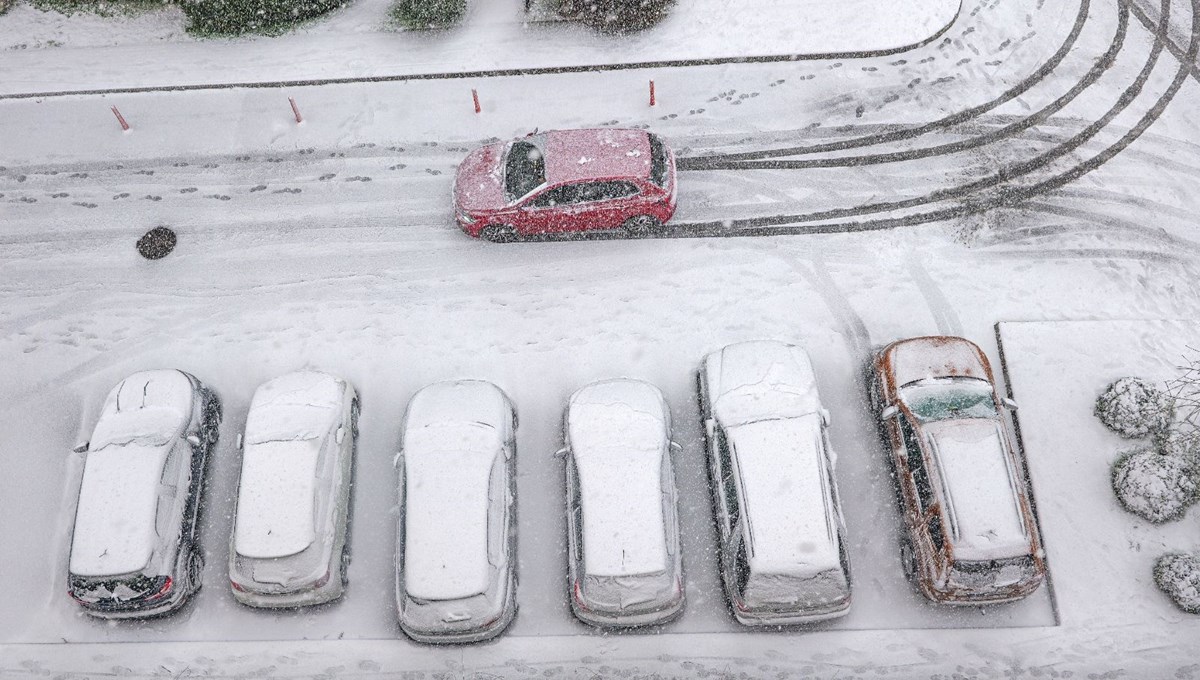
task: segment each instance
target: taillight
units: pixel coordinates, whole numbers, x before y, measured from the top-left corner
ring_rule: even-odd
[[[68,591],[69,596],[77,602],[81,604],[86,604],[86,602],[79,596],[75,593],[73,589],[69,588]]]
[[[169,576],[164,579],[163,584],[157,592],[147,597],[146,600],[156,600],[161,598],[168,594],[173,586],[173,579]]]
[[[244,593],[248,591],[241,585],[241,584],[231,579],[230,584],[233,590]]]
[[[581,591],[580,581],[576,580],[573,586],[573,593],[574,599],[579,608],[583,609],[585,611],[591,611],[584,601]]]
[[[329,581],[332,573],[328,571],[312,586],[317,589],[324,587]]]

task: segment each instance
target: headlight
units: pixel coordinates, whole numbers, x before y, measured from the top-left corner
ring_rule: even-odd
[[[477,220],[466,212],[461,210],[457,211],[457,219],[461,222],[467,224],[472,224]]]

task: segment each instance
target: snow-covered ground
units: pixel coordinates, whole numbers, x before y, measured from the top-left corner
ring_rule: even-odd
[[[588,677],[624,674],[860,677],[1124,675],[1153,678],[1189,673],[1198,628],[1152,586],[1147,566],[1161,550],[1195,548],[1196,510],[1174,525],[1152,529],[1119,510],[1103,480],[1120,444],[1091,414],[1090,401],[1112,378],[1129,373],[1160,379],[1198,329],[1200,289],[1194,216],[1200,208],[1200,85],[1124,5],[1106,0],[969,1],[942,41],[889,57],[496,78],[0,101],[0,466],[0,560],[9,596],[0,625],[0,677],[390,677],[401,672]],[[927,605],[902,579],[896,547],[896,511],[861,379],[870,348],[896,338],[931,333],[965,334],[998,360],[997,321],[1093,322],[1001,325],[1003,343],[1049,552],[1050,583],[1018,605],[948,610]],[[750,633],[734,624],[720,593],[693,375],[703,355],[733,341],[775,337],[807,346],[829,411],[851,554],[855,602],[848,618],[811,629]],[[83,617],[64,592],[66,552],[82,461],[69,449],[92,428],[104,394],[129,372],[156,367],[188,369],[221,394],[226,410],[204,514],[205,589],[181,615],[142,624],[101,624]],[[396,494],[393,464],[404,406],[421,386],[448,378],[482,378],[503,386],[518,408],[519,614],[511,630],[494,644],[440,649],[408,642],[395,625],[391,586]],[[532,129],[602,124],[651,126],[690,159],[793,147],[779,159],[823,161],[828,167],[714,167],[680,172],[680,223],[771,219],[812,232],[826,211],[848,212],[847,220],[894,218],[903,226],[881,231],[744,238],[693,238],[492,245],[469,240],[454,228],[448,199],[454,167],[472,145]],[[679,621],[648,633],[603,635],[574,621],[567,605],[560,425],[567,396],[589,381],[618,376],[646,379],[664,390],[682,450],[676,460],[688,605]],[[292,613],[255,612],[232,602],[224,571],[239,458],[233,444],[257,385],[305,366],[327,370],[353,382],[363,398],[349,591],[340,604]],[[1082,166],[1139,128],[1142,117],[1153,123],[1129,148],[1058,190],[1041,190],[1022,206],[907,223],[915,205],[956,206],[1020,191]],[[132,243],[160,222],[177,228],[180,247],[161,262],[141,260]],[[1166,2],[1172,35],[1191,36],[1192,3]],[[107,108],[115,103],[134,126],[123,134]],[[650,77],[659,84],[658,106],[644,100]],[[473,114],[469,88],[479,88],[485,112]],[[296,97],[306,122],[292,121],[288,97]],[[232,76],[255,79],[260,69],[247,65]],[[78,64],[103,54],[80,47]]]

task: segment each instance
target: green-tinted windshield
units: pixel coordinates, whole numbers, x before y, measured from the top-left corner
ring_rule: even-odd
[[[913,385],[901,389],[901,397],[919,421],[928,422],[950,419],[979,418],[993,418],[997,415],[990,385],[985,381],[973,379],[963,379],[950,382],[939,382]]]

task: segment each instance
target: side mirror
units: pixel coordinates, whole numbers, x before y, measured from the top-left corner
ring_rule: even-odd
[[[338,445],[342,444],[345,438],[345,426],[339,426],[335,434],[335,440]]]
[[[672,450],[677,451],[682,451],[682,446],[673,440],[669,442],[669,446]]]
[[[1002,401],[1004,407],[1010,410],[1015,411],[1019,408],[1017,403],[1011,398],[1005,397]]]
[[[201,440],[198,435],[193,434],[189,434],[186,438],[187,442],[193,447],[199,447],[201,444]]]
[[[899,412],[898,406],[894,405],[889,405],[882,410],[881,414],[881,418],[886,420],[895,417]]]
[[[392,462],[394,467],[399,467],[402,462],[403,451],[397,451],[393,458]]]
[[[90,442],[85,441],[76,444],[72,449],[72,452],[79,454],[84,453],[88,451]]]
[[[830,412],[826,408],[821,408],[819,413],[822,421],[822,424],[827,427],[830,425]]]
[[[565,446],[557,450],[554,454],[553,454],[555,458],[564,458],[568,451],[568,447]]]
[[[705,421],[705,430],[708,437],[714,436],[715,430],[715,424],[714,420],[710,418]]]
[[[243,438],[243,434],[239,432],[236,439],[236,446],[238,450],[243,449],[244,440]]]

